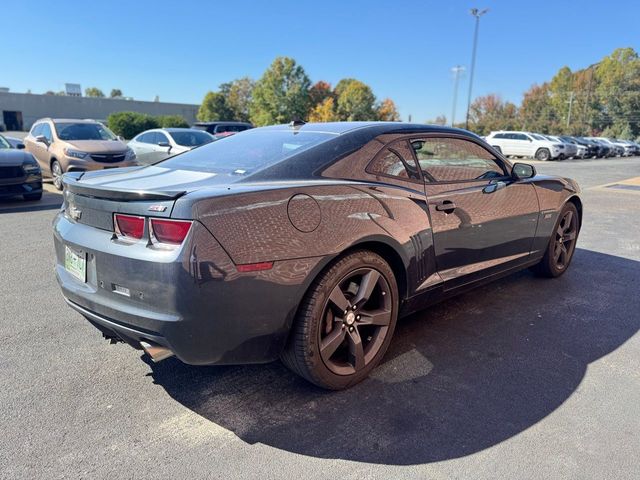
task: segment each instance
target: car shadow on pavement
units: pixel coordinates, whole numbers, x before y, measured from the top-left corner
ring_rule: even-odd
[[[18,213],[36,211],[60,209],[63,199],[61,194],[56,193],[52,193],[45,191],[41,200],[33,201],[26,201],[21,198],[23,197],[12,197],[0,199],[0,214],[7,213]]]
[[[581,249],[577,250],[570,272],[557,280],[545,280],[524,271],[401,320],[385,360],[366,381],[344,392],[325,392],[301,380],[279,364],[231,367],[190,367],[174,359],[151,365],[153,379],[180,403],[205,418],[229,430],[250,444],[259,443],[308,456],[395,465],[419,464],[460,457],[491,447],[520,433],[550,415],[577,389],[590,363],[615,350],[640,329],[640,300],[636,290],[640,280],[640,262]]]

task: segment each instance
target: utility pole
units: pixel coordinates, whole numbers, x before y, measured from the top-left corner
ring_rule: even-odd
[[[467,111],[466,116],[465,128],[468,130],[469,126],[469,119],[470,107],[474,75],[476,55],[478,34],[480,17],[488,12],[488,8],[481,11],[476,8],[474,8],[469,11],[475,17],[476,21],[474,33],[474,37],[472,51],[472,57],[470,75],[468,95]]]
[[[454,75],[454,84],[453,101],[451,119],[451,126],[454,127],[455,116],[457,103],[457,99],[459,80],[460,75],[465,71],[465,67],[458,65],[454,67],[453,66],[452,71]]]
[[[567,134],[569,134],[570,123],[571,121],[572,108],[575,92],[571,90],[569,101],[568,100],[569,106],[567,118],[567,126],[566,124],[567,130]]]

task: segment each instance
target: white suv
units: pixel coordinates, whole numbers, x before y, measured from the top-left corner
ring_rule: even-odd
[[[565,147],[564,143],[550,141],[541,135],[533,133],[516,131],[498,131],[496,132],[491,132],[486,138],[487,143],[506,156],[523,157],[531,157],[542,161],[566,158]]]

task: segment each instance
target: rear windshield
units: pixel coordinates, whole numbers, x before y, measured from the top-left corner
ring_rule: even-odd
[[[329,133],[276,130],[250,129],[232,136],[224,138],[197,149],[176,156],[161,162],[161,166],[176,169],[191,170],[215,173],[224,173],[249,174],[274,164],[293,155],[336,137]]]
[[[55,126],[57,134],[60,139],[65,141],[84,140],[116,140],[116,137],[113,133],[100,123],[66,123],[56,122]]]
[[[194,147],[206,144],[212,142],[214,139],[214,137],[207,133],[202,131],[196,130],[189,130],[185,131],[172,131],[168,132],[173,139],[178,145],[190,147]]]

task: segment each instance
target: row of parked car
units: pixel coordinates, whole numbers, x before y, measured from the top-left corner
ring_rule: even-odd
[[[562,135],[556,136],[520,131],[496,131],[490,133],[485,139],[492,147],[508,157],[528,157],[543,161],[550,160],[560,160],[574,158],[584,159],[589,158],[603,158],[621,156],[634,156],[640,154],[640,144],[632,141],[601,137],[578,137]]]

